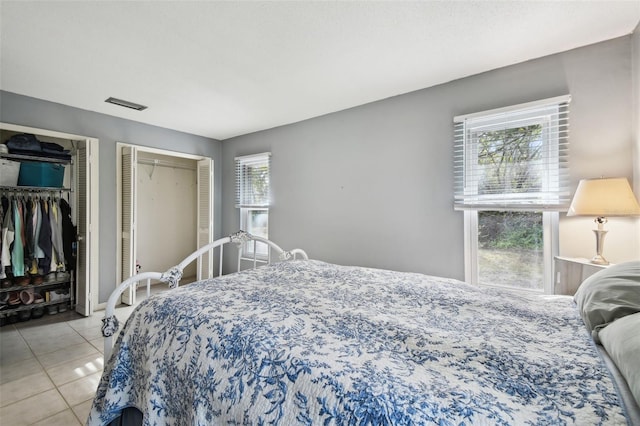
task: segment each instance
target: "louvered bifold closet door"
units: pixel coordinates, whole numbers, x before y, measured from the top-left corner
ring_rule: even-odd
[[[213,161],[209,158],[198,161],[197,172],[197,201],[198,205],[197,214],[197,224],[198,228],[197,235],[197,244],[198,248],[203,246],[213,241]],[[213,264],[214,252],[208,252],[198,259],[197,270],[197,279],[199,280],[213,277]]]
[[[136,222],[136,185],[137,179],[136,175],[137,153],[136,147],[122,147],[121,167],[122,193],[122,262],[121,266],[122,270],[121,280],[123,281],[131,276],[135,274],[135,263],[136,249],[135,244]],[[131,305],[135,303],[135,289],[130,288],[122,294],[122,302]]]
[[[90,193],[89,189],[90,169],[89,157],[87,153],[87,146],[81,143],[77,150],[76,164],[77,166],[77,231],[78,235],[77,250],[77,256],[76,293],[77,294],[75,311],[86,316],[91,315],[90,296],[89,258],[90,238],[89,219]]]

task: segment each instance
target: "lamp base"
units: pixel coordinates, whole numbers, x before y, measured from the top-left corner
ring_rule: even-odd
[[[609,265],[610,263],[610,262],[600,255],[595,255],[590,261],[591,263],[601,265]]]
[[[591,259],[591,263],[601,265],[609,265],[609,261],[604,258],[602,254],[604,243],[604,238],[607,232],[607,231],[602,229],[602,224],[606,222],[606,218],[599,218],[595,220],[598,225],[599,229],[593,230],[595,234],[596,238],[596,250],[597,254]]]

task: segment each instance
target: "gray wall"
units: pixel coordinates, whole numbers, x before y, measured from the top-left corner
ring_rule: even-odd
[[[270,237],[285,248],[302,247],[314,258],[337,263],[389,268],[464,279],[463,240],[463,215],[453,211],[452,120],[454,116],[571,93],[571,180],[574,189],[580,178],[604,175],[632,177],[631,56],[631,37],[618,39],[511,66],[294,124],[225,140],[222,144],[223,176],[222,220],[224,235],[239,228],[239,215],[234,206],[234,156],[272,151],[272,183],[273,205],[270,215]],[[570,237],[561,242],[561,254],[574,255]],[[590,229],[584,229],[587,247],[595,246]],[[592,257],[590,251],[579,256]],[[576,251],[585,250],[583,243]]]
[[[234,156],[266,151],[272,151],[272,184],[274,201],[270,219],[270,236],[285,248],[304,247],[313,258],[334,262],[421,272],[463,279],[463,215],[452,210],[452,116],[570,93],[573,99],[571,106],[571,179],[574,188],[580,178],[602,176],[626,176],[631,180],[634,167],[633,147],[632,46],[638,49],[638,35],[626,37],[519,64],[287,126],[230,139],[222,142],[0,91],[0,121],[99,138],[100,153],[100,302],[104,302],[116,284],[116,141],[213,157],[215,164],[215,237],[232,233],[239,228],[239,217],[234,205]],[[565,256],[592,257],[591,219],[561,217],[561,253]],[[625,256],[639,257],[634,248],[639,246],[637,222],[622,221],[622,230],[612,229],[607,237],[607,257],[612,261],[623,261]]]
[[[0,121],[3,122],[80,135],[99,139],[99,158],[100,164],[99,193],[100,216],[99,237],[100,265],[99,302],[105,302],[115,287],[116,281],[116,141],[210,157],[214,159],[215,177],[215,199],[214,210],[216,237],[218,237],[221,227],[221,210],[220,206],[221,188],[221,143],[215,140],[131,121],[11,93],[0,90]],[[179,209],[181,206],[171,206]]]

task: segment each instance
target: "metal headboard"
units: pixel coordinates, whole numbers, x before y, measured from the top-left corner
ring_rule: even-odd
[[[218,276],[222,276],[222,264],[225,244],[232,243],[237,244],[238,252],[237,271],[240,271],[242,260],[252,261],[252,270],[263,263],[268,264],[272,262],[272,252],[276,253],[278,261],[290,260],[299,258],[309,260],[306,252],[301,249],[286,251],[270,240],[250,234],[244,231],[239,231],[231,235],[212,242],[200,248],[188,256],[177,265],[164,272],[145,272],[134,275],[124,281],[113,291],[108,299],[103,320],[102,331],[104,338],[104,360],[110,359],[113,343],[113,337],[119,327],[118,320],[115,315],[115,307],[120,301],[120,297],[125,290],[142,282],[146,282],[147,297],[150,293],[151,280],[155,280],[167,283],[170,289],[177,288],[182,277],[184,268],[204,255],[219,247],[219,271]],[[267,260],[257,259],[256,245],[259,242],[266,244],[268,248]],[[253,241],[253,258],[245,258],[241,257],[242,246]]]

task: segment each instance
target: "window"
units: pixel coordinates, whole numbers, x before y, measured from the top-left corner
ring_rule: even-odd
[[[468,282],[552,292],[552,260],[558,248],[558,212],[566,209],[569,203],[568,173],[567,168],[569,95],[556,98],[468,115],[455,118],[454,179],[454,208],[465,211],[465,275]]]
[[[236,157],[236,206],[240,212],[240,223],[241,229],[251,234],[268,239],[268,224],[270,193],[270,152],[248,156]],[[243,246],[242,256],[248,258],[266,259],[268,255],[268,248],[266,244],[249,242]]]

